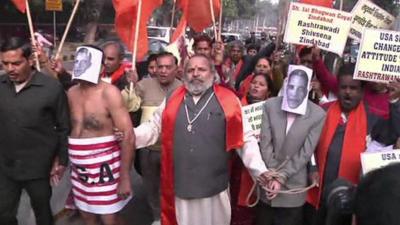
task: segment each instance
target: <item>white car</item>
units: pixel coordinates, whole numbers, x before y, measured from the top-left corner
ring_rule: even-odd
[[[164,42],[169,43],[172,35],[173,29],[172,32],[170,27],[168,27],[149,26],[147,28],[148,34],[148,38],[151,39],[160,40]]]

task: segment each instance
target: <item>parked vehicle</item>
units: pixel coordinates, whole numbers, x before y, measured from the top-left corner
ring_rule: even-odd
[[[169,43],[173,32],[170,27],[165,27],[151,26],[147,26],[148,36],[150,39],[154,39],[159,40],[164,42]]]
[[[223,32],[222,34],[221,32],[221,37],[224,43],[228,43],[232,41],[241,40],[241,35],[238,33],[231,33]]]

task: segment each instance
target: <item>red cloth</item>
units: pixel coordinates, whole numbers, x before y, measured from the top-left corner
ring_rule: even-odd
[[[133,47],[135,32],[136,21],[138,10],[138,0],[113,0],[113,5],[116,12],[115,19],[115,28],[118,35],[122,41],[126,45],[129,50],[133,51]],[[137,61],[141,61],[148,52],[148,48],[147,23],[151,16],[154,10],[162,4],[163,0],[142,0],[141,15],[140,19],[138,44],[137,55]]]
[[[387,118],[389,115],[389,93],[375,93],[366,85],[364,95],[364,101],[368,103],[369,106],[375,109],[378,115]],[[313,69],[318,79],[321,84],[323,90],[329,91],[337,95],[339,86],[337,77],[331,73],[327,68],[322,60],[317,60],[319,61],[314,62]]]
[[[175,210],[174,176],[173,149],[173,138],[175,131],[175,125],[177,113],[186,93],[186,89],[182,86],[173,92],[164,110],[162,117],[162,140],[161,169],[161,223],[164,225],[177,225]],[[226,151],[242,147],[244,143],[243,138],[243,127],[241,113],[241,108],[239,102],[234,94],[230,91],[218,85],[214,85],[214,90],[216,97],[224,112],[226,120]]]
[[[344,178],[349,181],[355,184],[358,184],[361,169],[360,154],[365,151],[366,147],[367,125],[367,114],[362,100],[357,107],[349,114],[343,142],[341,159],[340,161],[338,177]],[[321,196],[321,191],[323,188],[323,184],[326,162],[330,145],[336,131],[337,126],[342,122],[341,115],[342,112],[338,101],[337,101],[331,105],[328,110],[326,119],[315,154],[318,167],[318,170],[320,177],[319,187],[311,189],[308,193],[307,201],[318,209]]]
[[[11,0],[18,10],[19,11],[22,13],[25,13],[26,11],[26,7],[25,0]]]
[[[254,183],[252,178],[250,174],[246,168],[244,166],[240,158],[239,158],[241,167],[240,165],[241,170],[240,175],[240,187],[238,195],[238,205],[248,207],[247,204],[247,197],[250,192],[252,187]],[[246,96],[243,96],[241,100],[242,106],[250,105],[249,104],[249,103]],[[250,203],[255,202],[252,200],[255,200],[254,195],[253,198],[250,198]],[[235,177],[234,174],[233,177]]]
[[[182,15],[181,20],[173,37],[173,42],[177,37],[177,33],[181,33],[182,29],[186,29],[186,25],[190,27],[197,32],[201,32],[212,24],[212,20],[210,6],[210,0],[180,0],[177,5],[182,11]],[[215,20],[217,21],[220,12],[221,6],[221,0],[212,0],[213,4]]]
[[[333,7],[333,0],[301,0],[298,2],[303,3],[314,5],[326,7],[331,8]]]
[[[241,85],[239,89],[239,91],[240,95],[245,97],[250,89],[251,81],[253,80],[254,76],[254,74],[250,74],[252,75],[249,75],[243,80]]]
[[[246,168],[245,168],[241,159],[236,153],[232,159],[231,173],[230,184],[231,204],[232,210],[231,221],[231,225],[254,225],[255,221],[256,212],[254,208],[247,207],[246,202],[246,198],[249,193],[254,182],[251,177]],[[252,197],[251,203],[255,201]]]
[[[240,157],[235,153],[232,159],[231,172],[230,186],[231,200],[232,214],[231,221],[231,225],[254,225],[255,223],[256,213],[255,208],[248,207],[247,202],[247,196],[249,195],[254,184],[254,182],[250,174],[244,165]],[[242,106],[245,106],[249,104],[246,97],[243,97],[241,100]],[[256,201],[256,197],[253,192],[253,195],[248,202],[252,203]]]
[[[121,64],[119,68],[111,74],[111,82],[114,86],[119,80],[120,79],[121,79],[125,73],[125,69],[130,66],[127,64]],[[106,75],[105,71],[103,69],[102,76],[103,77],[107,76]]]
[[[172,38],[171,43],[175,42],[178,38],[182,36],[182,34],[185,34],[186,29],[187,25],[187,21],[185,15],[182,15],[182,17],[173,34]]]
[[[233,75],[231,79],[234,79],[235,82],[236,80],[239,75],[244,64],[243,60],[242,59],[236,64],[235,69]],[[232,68],[232,64],[233,64],[232,60],[229,58],[225,60],[224,65],[229,68]],[[225,76],[224,79],[226,80]]]

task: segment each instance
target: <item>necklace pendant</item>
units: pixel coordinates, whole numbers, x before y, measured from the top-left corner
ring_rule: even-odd
[[[187,128],[188,132],[191,132],[192,130],[192,124],[188,124]]]

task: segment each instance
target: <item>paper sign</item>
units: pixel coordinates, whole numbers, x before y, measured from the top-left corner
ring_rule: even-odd
[[[313,71],[305,66],[295,65],[289,65],[288,71],[288,75],[283,87],[283,99],[281,109],[285,111],[297,114],[304,115],[306,112],[308,100],[308,96],[310,89],[310,85]]]
[[[305,4],[291,2],[284,37],[284,42],[303,45],[311,46],[315,43],[319,47],[324,50],[335,53],[342,56],[350,28],[352,17],[350,13],[328,8]]]
[[[398,150],[395,150],[391,151],[386,151],[370,153],[368,152],[361,153],[361,161],[363,174],[365,174],[373,170],[381,168],[388,165],[392,163],[396,163],[400,162],[400,151]]]
[[[62,0],[46,0],[45,3],[45,7],[46,11],[62,11],[63,9]]]
[[[92,83],[97,84],[99,81],[100,72],[102,67],[103,52],[96,48],[88,46],[83,46],[79,47],[78,46],[75,56],[74,66],[72,74],[72,79],[83,80]]]
[[[356,64],[356,67],[354,75],[354,79],[372,81],[386,83],[393,81],[397,78],[400,78],[400,32],[390,31],[386,30],[364,29],[364,30]]]
[[[395,20],[395,18],[390,14],[370,1],[364,0],[359,0],[355,6],[352,11],[353,18],[350,30],[349,37],[360,41],[362,36],[363,28],[386,29],[390,28]]]
[[[263,105],[265,101],[263,101],[261,102],[255,103],[250,105],[244,106],[242,108],[243,115],[245,120],[247,120],[251,126],[252,130],[253,130],[256,137],[259,142],[260,138],[261,126],[263,110]]]

